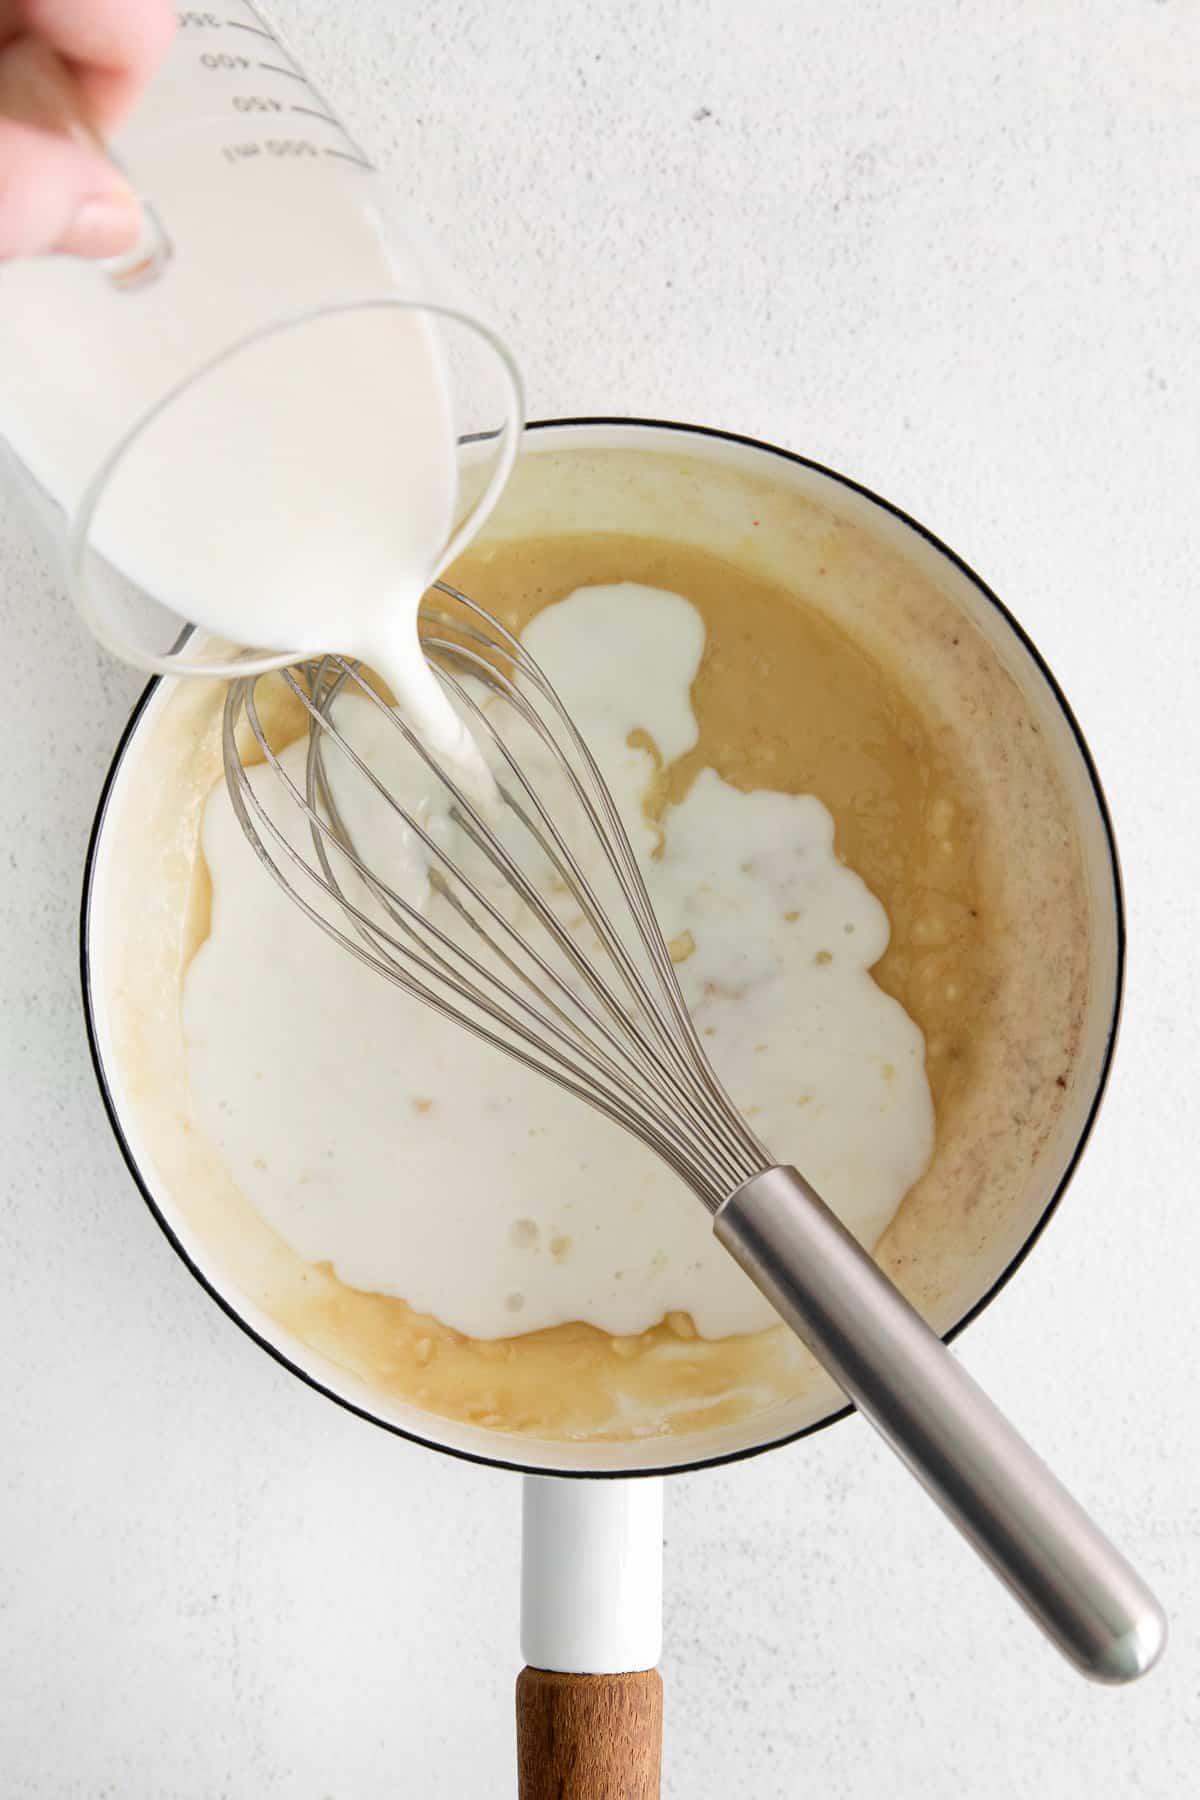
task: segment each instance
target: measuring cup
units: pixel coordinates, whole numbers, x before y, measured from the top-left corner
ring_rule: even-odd
[[[132,254],[104,267],[52,256],[6,267],[0,285],[0,428],[11,466],[65,557],[72,594],[97,637],[123,659],[158,673],[249,671],[282,665],[311,644],[200,640],[187,626],[228,595],[234,632],[269,608],[254,603],[310,584],[361,596],[405,571],[416,593],[437,574],[491,509],[514,457],[523,415],[519,378],[507,349],[256,6],[233,0],[218,11],[183,9],[169,58],[111,151],[147,206],[145,237]]]
[[[181,1028],[160,1001],[175,966],[160,959],[180,843],[180,796],[198,791],[197,748],[219,721],[219,696],[173,683],[152,686],[116,754],[89,853],[83,926],[83,987],[95,1064],[111,1123],[135,1181],[174,1247],[224,1311],[288,1369],[356,1414],[427,1447],[524,1473],[522,1672],[517,1693],[522,1800],[649,1800],[658,1792],[662,1478],[779,1447],[844,1415],[841,1393],[819,1373],[792,1400],[681,1433],[592,1442],[553,1441],[429,1413],[300,1333],[268,1295],[274,1276],[265,1252],[244,1272],[199,1146],[148,1088],[147,1057],[168,1098],[182,1074]],[[922,528],[847,479],[777,449],[713,432],[630,420],[551,422],[530,430],[502,503],[484,533],[488,544],[576,531],[673,540],[800,593],[885,659],[919,630],[902,581],[854,571],[861,539],[881,543],[936,596],[936,612],[920,618],[922,652],[937,672],[957,665],[959,642],[997,663],[1016,735],[1035,738],[1062,793],[1085,881],[1088,966],[1078,997],[1078,1050],[1052,1115],[1033,1117],[1022,1057],[1000,1058],[995,1079],[1020,1088],[1020,1118],[1003,1145],[990,1126],[969,1144],[969,1196],[909,1221],[902,1251],[883,1264],[932,1327],[950,1336],[994,1298],[1027,1254],[1071,1179],[1103,1094],[1114,1046],[1125,950],[1116,853],[1104,800],[1083,736],[1044,661],[995,596],[961,561]],[[1020,855],[1004,860],[1001,910],[1022,937],[1023,966],[1012,974],[1036,1015],[1046,980],[1034,923],[1022,922]],[[1164,1641],[1161,1615],[1151,1609],[1098,1675],[1128,1681],[1151,1667]],[[939,689],[945,723],[977,747],[984,731],[971,690]],[[1010,795],[990,827],[1000,845],[1023,843],[1023,789]],[[171,869],[153,846],[170,831]],[[1103,1294],[1094,1304],[1095,1332],[1106,1329]],[[396,1028],[421,1030],[417,1007]],[[1007,1109],[1007,1086],[991,1098]],[[202,776],[218,779],[219,759]]]

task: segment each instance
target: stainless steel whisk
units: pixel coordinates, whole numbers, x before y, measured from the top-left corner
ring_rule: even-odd
[[[473,794],[379,693],[360,666],[332,655],[282,675],[309,722],[302,782],[280,761],[256,705],[256,677],[231,683],[224,712],[225,780],[241,826],[265,867],[317,926],[389,981],[585,1101],[638,1137],[683,1179],[711,1213],[719,1240],[1065,1655],[1094,1679],[1122,1683],[1150,1669],[1165,1643],[1165,1616],[1151,1592],[795,1169],[777,1165],[726,1094],[702,1049],[619,812],[591,754],[548,679],[515,636],[465,594],[438,582],[454,612],[424,607],[419,627],[426,655],[496,778],[493,794]],[[451,844],[367,762],[338,722],[342,703],[352,696],[375,707],[445,793],[458,840]],[[422,846],[438,908],[417,906],[365,858],[346,815],[345,782],[353,780]],[[244,760],[252,743],[308,825],[297,843],[255,791]]]

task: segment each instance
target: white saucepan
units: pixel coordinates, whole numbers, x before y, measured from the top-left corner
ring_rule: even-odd
[[[1050,671],[1012,616],[973,572],[918,524],[846,478],[778,449],[725,434],[644,420],[552,421],[530,428],[510,489],[486,532],[500,537],[575,530],[647,534],[717,553],[805,593],[879,653],[920,658],[950,713],[961,703],[961,729],[1003,745],[1026,731],[1060,788],[1082,869],[1089,951],[1071,1079],[1006,1145],[1004,1163],[981,1178],[970,1209],[915,1221],[889,1271],[939,1333],[953,1336],[990,1301],[1027,1254],[1068,1183],[1095,1117],[1112,1057],[1123,977],[1122,905],[1115,849],[1103,796],[1082,734]],[[518,1689],[523,1795],[652,1795],[658,1792],[662,1476],[751,1455],[828,1425],[847,1410],[832,1383],[815,1378],[794,1402],[705,1432],[597,1445],[543,1441],[435,1416],[377,1390],[281,1325],[225,1258],[145,1101],[128,1057],[128,972],[163,863],[147,859],[149,815],[187,771],[187,726],[171,730],[189,687],[155,680],[143,695],[116,754],[101,802],[87,861],[82,924],[83,991],[94,1062],[110,1121],[136,1184],[167,1237],[209,1294],[262,1348],[311,1385],[365,1419],[434,1449],[525,1473],[523,1652],[529,1666]],[[961,636],[976,647],[1008,694],[1006,716],[970,719],[970,694],[954,697]],[[171,1000],[148,989],[143,1003],[170,1052]],[[880,582],[855,546],[882,546],[897,577]],[[922,618],[906,602],[904,570],[933,600]],[[1038,982],[1036,939],[1031,927],[1025,976],[1031,995]],[[753,534],[746,532],[746,494],[757,497]]]

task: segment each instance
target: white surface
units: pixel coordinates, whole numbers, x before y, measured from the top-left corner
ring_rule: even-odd
[[[594,410],[672,414],[757,433],[829,460],[918,514],[981,569],[1030,628],[1066,685],[1102,767],[1122,843],[1132,930],[1128,1005],[1113,1086],[1085,1165],[1034,1257],[963,1343],[964,1359],[1161,1590],[1175,1625],[1165,1664],[1138,1689],[1094,1690],[1057,1662],[858,1421],[750,1464],[674,1481],[667,1499],[666,1793],[674,1800],[819,1792],[843,1800],[1080,1800],[1098,1793],[1172,1800],[1192,1794],[1200,1739],[1197,1150],[1196,733],[1200,234],[1195,229],[1200,11],[1187,0],[830,7],[826,4],[397,6],[290,4],[278,13],[354,128],[405,177],[468,276],[489,282],[526,363],[533,415]],[[3,515],[1,584],[6,652],[3,935],[4,1185],[0,1225],[0,1766],[4,1794],[129,1800],[471,1800],[511,1796],[518,1595],[518,1482],[408,1448],[339,1411],[270,1364],[205,1298],[149,1223],[107,1134],[81,1036],[74,961],[78,870],[105,761],[140,682],[83,640],[17,522]]]
[[[663,1545],[663,1481],[655,1478],[636,1481],[583,1481],[530,1476],[522,1481],[521,1655],[528,1666],[570,1673],[636,1672],[658,1666],[662,1649]]]

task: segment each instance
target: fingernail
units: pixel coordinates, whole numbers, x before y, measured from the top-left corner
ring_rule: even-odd
[[[84,201],[56,247],[59,253],[89,258],[108,258],[132,248],[140,235],[142,214],[139,202],[132,192],[120,189],[93,196]]]

